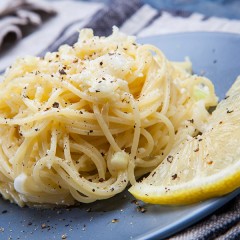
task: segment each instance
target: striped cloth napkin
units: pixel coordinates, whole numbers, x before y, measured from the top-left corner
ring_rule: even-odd
[[[121,31],[141,37],[177,32],[196,31],[211,31],[240,33],[240,20],[231,20],[226,18],[214,17],[207,17],[201,14],[181,11],[173,11],[159,10],[138,0],[113,0],[108,6],[98,3],[61,0],[63,1],[55,1],[46,3],[57,12],[57,15],[49,20],[48,23],[41,27],[36,31],[21,40],[6,52],[0,52],[0,72],[4,70],[16,57],[27,55],[27,54],[42,55],[47,51],[55,51],[61,43],[65,43],[72,44],[76,42],[78,37],[77,30],[83,27],[93,28],[96,35],[105,36],[110,34],[112,30],[112,26],[115,25],[119,27]],[[221,240],[230,239],[240,239],[240,195],[230,202],[210,216],[209,216],[198,223],[171,237],[170,239],[178,240],[193,239],[217,239]]]

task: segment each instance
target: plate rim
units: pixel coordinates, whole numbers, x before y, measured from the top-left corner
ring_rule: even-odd
[[[239,195],[240,195],[240,188],[239,188],[234,191],[228,194],[221,197],[209,199],[204,202],[209,202],[208,204],[200,209],[197,209],[190,214],[189,214],[181,220],[177,221],[172,224],[160,229],[156,228],[152,229],[152,230],[147,232],[144,234],[142,234],[135,239],[140,240],[145,240],[164,239],[164,238],[172,236],[185,229],[188,227],[192,226],[204,218],[208,216],[232,200]]]
[[[164,37],[178,35],[205,35],[212,34],[217,35],[228,36],[239,37],[240,39],[240,33],[227,32],[219,31],[188,31],[184,32],[181,32],[165,33],[153,35],[142,36],[136,37],[136,39],[137,43],[140,39],[140,41],[151,38]]]
[[[160,239],[168,237],[174,235],[188,227],[192,226],[204,218],[208,216],[218,209],[220,208],[239,195],[240,195],[240,187],[232,192],[225,195],[221,197],[213,198],[202,202],[209,202],[207,205],[200,209],[195,210],[194,212],[188,215],[179,221],[177,221],[165,227],[160,229],[156,227],[149,231],[145,233],[138,236],[134,239],[141,240],[149,240]],[[232,37],[238,40],[240,45],[240,33],[236,33],[216,31],[188,31],[184,32],[176,32],[172,33],[160,34],[148,36],[141,36],[136,38],[136,41],[142,44],[148,40],[154,38],[160,38],[164,37],[168,38],[169,37],[189,35],[199,35],[204,36],[215,34],[213,35],[218,35],[222,37]],[[240,69],[239,71],[239,77],[240,75]]]

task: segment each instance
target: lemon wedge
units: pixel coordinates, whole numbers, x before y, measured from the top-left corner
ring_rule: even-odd
[[[198,202],[210,198],[224,195],[240,187],[240,76],[238,78],[228,92],[226,98],[220,102],[215,111],[214,111],[205,127],[206,130],[200,135],[186,140],[172,150],[171,152],[155,170],[146,178],[132,186],[129,190],[136,198],[148,203],[174,205],[188,204]]]

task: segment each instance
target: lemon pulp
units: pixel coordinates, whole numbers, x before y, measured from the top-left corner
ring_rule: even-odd
[[[132,186],[129,190],[135,197],[145,202],[157,204],[188,204],[204,200],[213,197],[221,196],[230,192],[240,187],[240,103],[240,76],[228,92],[226,98],[220,102],[204,128],[205,130],[202,134],[195,137],[189,138],[174,148],[171,152],[153,172],[146,178]]]

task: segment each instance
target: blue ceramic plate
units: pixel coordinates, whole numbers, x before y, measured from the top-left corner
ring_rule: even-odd
[[[129,195],[127,191],[110,199],[89,204],[83,204],[76,207],[64,209],[37,209],[21,208],[0,198],[0,239],[36,239],[34,240],[60,239],[66,237],[66,239],[92,239],[96,240],[101,239],[107,240],[114,239],[159,239],[167,237],[193,224],[217,209],[239,194],[240,189],[224,197],[213,199],[193,205],[177,207],[141,204],[147,210],[144,213],[137,211],[137,206],[132,202],[133,198]],[[240,72],[240,58],[239,54],[240,44],[240,35],[217,33],[181,33],[140,39],[139,42],[153,44],[162,49],[168,58],[175,61],[183,60],[185,56],[189,56],[193,64],[194,73],[203,74],[208,77],[213,81],[216,88],[217,95],[222,99],[226,92]]]

